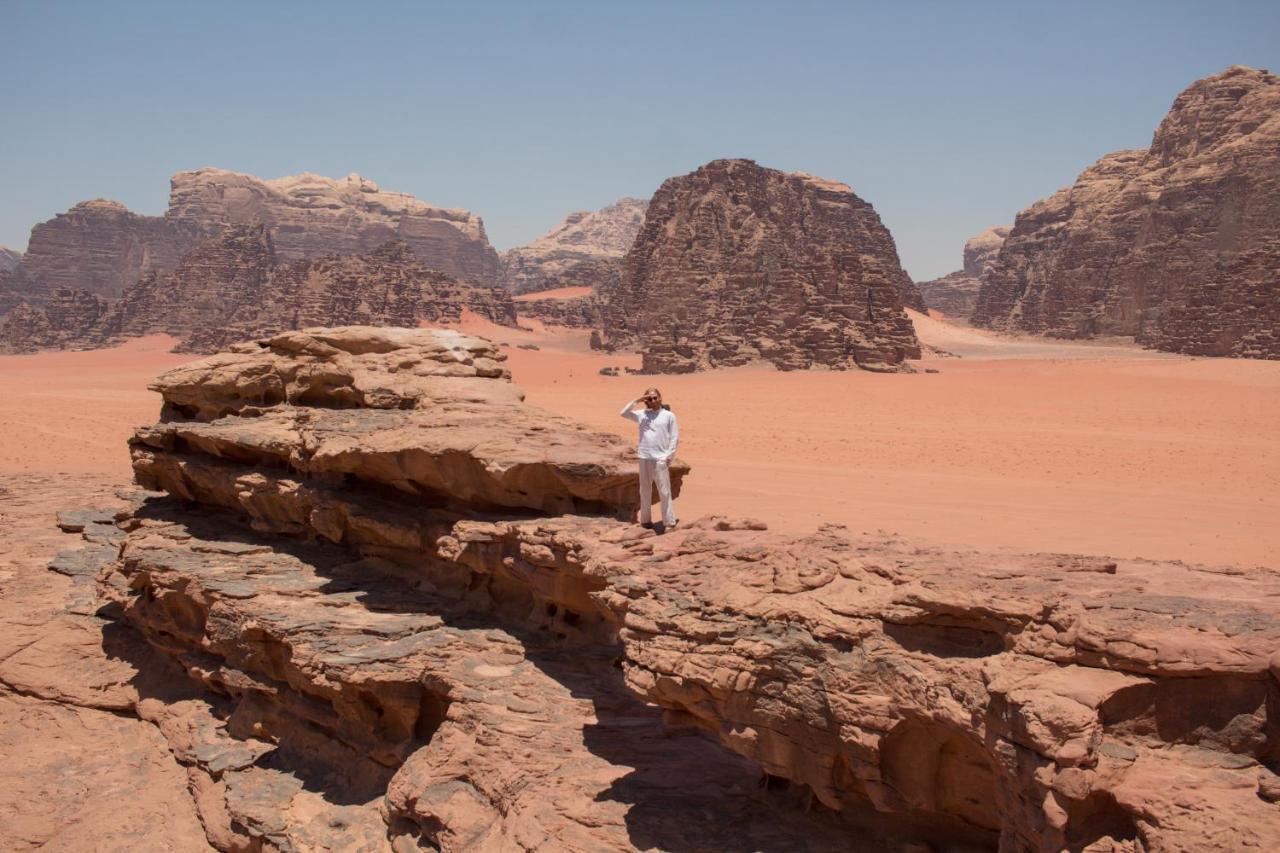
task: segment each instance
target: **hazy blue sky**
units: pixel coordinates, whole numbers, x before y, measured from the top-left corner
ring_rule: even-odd
[[[768,166],[843,180],[874,205],[895,237],[906,269],[919,280],[956,269],[963,240],[1068,183],[1106,151],[1148,145],[1155,126],[1184,86],[1233,63],[1280,68],[1280,2],[1175,2],[577,3],[73,3],[0,1],[0,243],[23,249],[31,225],[90,197],[111,197],[144,214],[164,211],[171,172],[211,165],[272,177],[308,170],[337,177],[352,171],[437,204],[467,207],[483,216],[492,242],[501,250],[535,238],[572,210],[598,208],[623,195],[647,197],[664,179],[719,157],[748,157]]]

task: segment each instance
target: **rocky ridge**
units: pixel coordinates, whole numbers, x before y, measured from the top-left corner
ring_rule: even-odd
[[[689,174],[667,180],[650,201],[643,228],[626,257],[621,281],[600,289],[604,347],[636,347],[643,351],[645,372],[676,373],[764,360],[784,370],[813,367],[886,369],[919,355],[919,346],[903,308],[903,295],[915,289],[900,265],[892,237],[870,205],[858,198],[846,185],[800,173],[790,174],[762,167],[749,160],[717,160]]]
[[[937,310],[955,321],[967,321],[974,311],[984,272],[997,255],[1013,226],[999,226],[987,230],[969,239],[964,246],[962,268],[938,279],[916,283],[929,310]]]
[[[501,280],[504,286],[515,294],[578,286],[595,286],[618,275],[622,258],[630,248],[644,221],[647,200],[623,197],[613,204],[594,212],[583,211],[572,213],[551,231],[529,244],[511,249],[502,254]]]
[[[799,539],[770,533],[762,522],[707,517],[659,537],[615,516],[635,511],[633,466],[624,444],[523,407],[496,350],[475,338],[422,330],[331,329],[289,333],[184,367],[156,382],[167,403],[159,424],[140,430],[131,446],[139,483],[169,493],[122,510],[64,518],[92,547],[57,564],[86,578],[194,691],[184,703],[138,702],[189,768],[208,837],[218,848],[529,849],[899,849],[918,842],[954,849],[1231,850],[1280,844],[1280,756],[1277,582],[1270,572],[1069,556],[953,553],[827,527]]]
[[[81,290],[106,299],[115,299],[149,272],[172,270],[184,254],[194,248],[204,232],[199,223],[135,214],[117,202],[99,199],[79,203],[66,212],[33,227],[27,250],[19,266],[26,283],[25,296],[39,302],[60,290]]]
[[[488,287],[498,284],[498,256],[487,240],[482,219],[466,210],[440,208],[403,193],[387,192],[355,174],[338,181],[309,173],[266,181],[241,173],[209,168],[174,174],[168,209],[162,217],[135,214],[117,202],[99,199],[83,202],[32,229],[28,250],[10,271],[2,268],[14,259],[7,253],[0,262],[0,317],[23,300],[39,305],[61,289],[82,290],[106,300],[115,300],[145,278],[171,273],[185,256],[207,240],[239,226],[265,225],[271,233],[275,252],[282,261],[311,260],[327,256],[366,254],[394,240],[404,241],[425,266],[460,280]]]
[[[62,291],[42,309],[24,305],[0,326],[0,349],[21,352],[50,347],[87,349],[105,346],[124,337],[162,332],[180,339],[179,350],[212,353],[233,343],[291,329],[331,322],[414,327],[423,322],[457,322],[465,308],[495,323],[512,326],[517,321],[510,296],[504,290],[463,282],[423,265],[406,243],[394,240],[368,253],[291,262],[279,258],[270,229],[263,225],[239,225],[197,245],[170,273],[151,272],[111,304],[85,291]]]
[[[377,184],[354,173],[338,180],[309,173],[269,180],[222,169],[206,168],[173,175],[167,219],[197,223],[209,233],[234,225],[263,224],[271,230],[276,250],[282,259],[295,260],[369,252],[392,240],[402,240],[426,266],[464,280],[491,286],[497,283],[498,255],[489,244],[481,218],[466,210],[436,207],[404,193],[384,191]]]
[[[1128,334],[1157,349],[1201,355],[1280,358],[1280,303],[1275,280],[1280,254],[1280,78],[1265,71],[1235,66],[1195,83],[1178,96],[1147,149],[1113,152],[1083,172],[1074,184],[1020,213],[1006,242],[984,276],[972,321],[978,325],[1071,338]]]

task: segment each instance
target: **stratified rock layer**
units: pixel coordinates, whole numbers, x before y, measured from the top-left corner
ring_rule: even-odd
[[[999,226],[985,231],[965,242],[962,269],[937,279],[918,283],[918,287],[928,308],[942,313],[953,320],[966,321],[973,313],[981,286],[981,278],[987,268],[995,259],[1012,226]]]
[[[498,256],[487,240],[482,220],[468,211],[436,207],[406,194],[385,191],[354,173],[341,180],[306,174],[264,181],[249,175],[209,168],[173,175],[168,211],[161,217],[136,215],[117,202],[102,199],[83,202],[32,229],[27,253],[8,271],[14,257],[6,253],[0,261],[0,317],[24,300],[39,305],[61,289],[81,290],[106,299],[116,299],[142,280],[171,273],[200,242],[243,226],[266,226],[280,261],[310,260],[335,255],[354,255],[372,252],[392,241],[403,241],[426,268],[457,279],[490,288],[498,284]]]
[[[512,326],[517,321],[510,295],[501,289],[464,282],[421,264],[407,244],[396,240],[365,254],[327,257],[290,263],[280,260],[269,229],[262,225],[240,225],[202,243],[170,273],[149,273],[111,305],[83,291],[63,291],[42,310],[26,307],[0,325],[0,349],[27,351],[47,347],[88,349],[107,345],[123,337],[161,332],[180,338],[179,350],[212,353],[231,344],[291,329],[336,323],[415,327],[424,322],[439,323],[457,322],[465,308],[497,324]]]
[[[200,813],[213,838],[238,837],[270,847],[501,849],[907,849],[918,842],[949,850],[1264,850],[1280,846],[1280,661],[1280,583],[1272,572],[1056,555],[950,553],[883,538],[854,539],[832,526],[802,539],[771,534],[762,522],[707,517],[660,536],[610,516],[624,498],[609,498],[617,443],[522,406],[489,344],[444,333],[335,328],[286,335],[170,373],[158,386],[167,399],[163,422],[140,431],[132,445],[138,480],[182,500],[154,499],[135,512],[65,514],[61,523],[96,542],[119,543],[119,558],[100,557],[99,587],[121,614],[211,697],[200,721],[149,711],[200,774]],[[627,697],[623,685],[662,709],[671,734],[702,732],[750,762],[729,755],[701,735],[663,738],[650,707]],[[524,431],[514,447],[500,425],[475,416],[488,407]],[[541,474],[509,479],[517,459],[540,458]],[[543,514],[589,493],[591,513]],[[398,447],[380,436],[421,429],[430,437]],[[65,557],[60,570],[91,573],[94,560]],[[128,531],[89,534],[114,518]],[[365,418],[405,417],[370,431]],[[804,815],[787,805],[796,794],[812,806]],[[759,766],[767,791],[749,783]]]
[[[501,277],[504,286],[515,294],[567,287],[596,286],[618,275],[623,257],[630,248],[644,221],[647,202],[641,199],[625,198],[598,211],[572,213],[554,229],[530,244],[512,249],[503,254]]]
[[[338,254],[357,254],[371,251],[392,240],[403,240],[426,266],[458,278],[487,285],[498,284],[498,255],[488,242],[482,220],[467,210],[436,207],[406,194],[381,190],[375,183],[352,173],[339,181],[310,173],[270,180],[220,169],[208,168],[174,174],[166,218],[195,223],[209,233],[240,224],[264,224],[271,230],[277,253],[288,261]]]
[[[1280,358],[1280,78],[1265,71],[1235,66],[1198,82],[1179,95],[1147,149],[1110,153],[1080,175],[1075,184],[1021,212],[997,259],[985,275],[973,319],[975,324],[1074,338],[1102,335],[1131,335],[1158,349],[1204,355]]]
[[[41,300],[62,289],[81,290],[105,298],[116,298],[149,271],[173,269],[185,253],[195,246],[202,234],[199,226],[193,223],[135,214],[116,202],[99,199],[80,203],[68,211],[33,227],[27,251],[19,265],[25,276],[28,297]]]
[[[913,329],[903,310],[902,294],[915,288],[900,265],[892,238],[871,207],[844,185],[800,173],[789,174],[761,167],[749,160],[718,160],[687,175],[667,180],[650,201],[645,224],[625,260],[624,278],[615,286],[601,289],[604,345],[608,348],[636,346],[644,353],[643,368],[650,373],[684,372],[765,360],[783,369],[895,365],[920,353]]]

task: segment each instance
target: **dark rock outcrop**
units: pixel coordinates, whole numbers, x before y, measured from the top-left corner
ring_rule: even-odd
[[[60,288],[40,307],[24,301],[8,313],[0,323],[0,353],[22,353],[51,348],[60,349],[76,349],[91,348],[100,344],[104,339],[101,331],[110,310],[110,303],[87,291]]]
[[[86,201],[32,229],[28,251],[11,271],[0,268],[0,317],[23,300],[40,304],[60,289],[79,290],[114,300],[139,281],[172,272],[200,243],[241,225],[264,225],[270,230],[275,252],[281,261],[318,259],[326,256],[366,254],[394,240],[403,241],[426,267],[457,279],[488,287],[498,284],[498,256],[488,242],[481,219],[465,210],[438,208],[406,194],[382,191],[371,182],[352,174],[340,181],[309,174],[264,181],[248,175],[217,169],[203,169],[172,176],[169,207],[164,216],[142,216],[111,200]]]
[[[858,198],[846,185],[799,173],[790,174],[761,167],[749,160],[717,160],[689,174],[667,180],[650,201],[644,226],[625,260],[625,272],[619,284],[601,290],[604,347],[637,347],[643,352],[645,372],[682,372],[765,360],[782,369],[895,365],[920,354],[913,329],[903,310],[902,293],[914,288],[899,262],[893,240],[870,205]]]
[[[482,220],[468,210],[440,208],[406,194],[381,190],[375,183],[353,173],[339,180],[308,173],[270,180],[221,169],[206,168],[173,175],[167,219],[194,223],[209,234],[233,225],[264,224],[271,230],[276,252],[285,260],[313,259],[323,256],[367,253],[395,239],[405,242],[425,266],[460,279],[491,286],[498,283],[498,257],[487,238]]]
[[[917,283],[926,306],[931,310],[937,310],[953,320],[965,322],[973,313],[981,286],[981,278],[986,269],[998,254],[1000,248],[1011,230],[1011,226],[1000,226],[986,230],[965,242],[962,269],[937,279]]]
[[[95,575],[109,608],[187,676],[194,693],[180,703],[138,702],[190,769],[205,830],[218,846],[337,849],[807,849],[1194,850],[1270,849],[1280,843],[1280,756],[1277,582],[1273,573],[1073,556],[957,553],[825,527],[808,537],[776,536],[759,521],[705,517],[659,537],[611,514],[634,509],[634,472],[620,442],[525,408],[491,345],[448,332],[335,328],[287,334],[182,368],[157,382],[167,404],[160,424],[140,430],[131,445],[139,483],[179,499],[152,497],[138,509],[62,515],[61,523],[119,552],[59,561],[60,570]],[[396,446],[425,427],[435,433],[412,458]],[[404,419],[371,431],[367,419]]]
[[[1203,355],[1280,358],[1280,78],[1265,71],[1236,66],[1197,82],[1179,95],[1147,149],[1110,153],[1080,175],[1075,184],[1021,212],[997,259],[985,275],[973,318],[974,324],[1071,338],[1128,334],[1157,349]]]
[[[643,223],[647,202],[640,199],[625,198],[598,211],[572,213],[553,230],[532,243],[503,252],[501,277],[504,286],[514,294],[577,286],[598,286],[604,281],[618,275],[623,257],[630,248]]]
[[[203,233],[198,225],[165,217],[144,216],[132,212],[117,202],[100,199],[79,203],[68,211],[33,227],[27,251],[19,265],[25,276],[28,297],[41,301],[59,290],[82,290],[104,298],[116,298],[148,272],[173,269],[184,254],[194,248]]]
[[[237,342],[292,329],[332,323],[417,327],[421,322],[457,322],[466,308],[496,323],[511,326],[517,321],[510,295],[502,289],[463,282],[423,265],[405,243],[396,240],[365,254],[285,262],[278,257],[271,230],[262,225],[240,225],[200,244],[170,273],[151,272],[109,306],[80,290],[80,313],[71,315],[60,301],[40,309],[30,307],[9,317],[0,328],[0,347],[19,352],[46,347],[88,349],[103,346],[122,337],[162,332],[180,338],[179,350],[211,353]],[[96,321],[87,323],[91,301],[97,300]]]

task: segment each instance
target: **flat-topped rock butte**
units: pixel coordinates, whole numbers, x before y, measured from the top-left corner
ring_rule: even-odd
[[[168,493],[126,493],[103,509],[60,515],[59,524],[88,541],[53,564],[70,578],[67,620],[109,601],[89,630],[113,631],[116,662],[93,699],[77,699],[56,668],[34,666],[40,655],[67,656],[82,643],[24,650],[0,660],[0,680],[27,696],[63,697],[152,721],[186,774],[208,842],[221,849],[634,849],[995,849],[1231,850],[1280,843],[1276,661],[1280,592],[1275,572],[1053,554],[959,553],[827,526],[800,537],[770,532],[763,521],[707,516],[659,537],[615,516],[636,508],[627,442],[568,423],[536,435],[552,417],[524,404],[494,346],[456,332],[348,328],[288,333],[175,369],[155,382],[166,403],[160,423],[139,430],[130,445],[140,485]]]

